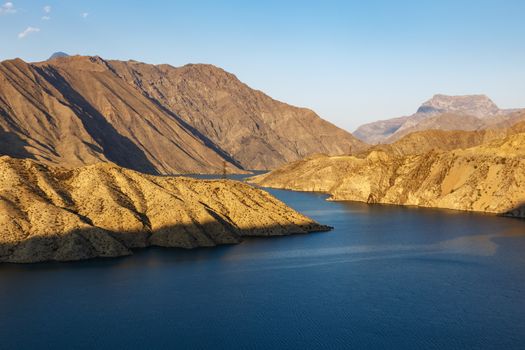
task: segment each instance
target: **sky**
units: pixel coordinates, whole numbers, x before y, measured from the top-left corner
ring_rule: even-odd
[[[209,63],[224,68],[252,87],[288,103],[313,109],[322,117],[350,131],[363,123],[411,114],[423,102],[437,93],[454,95],[487,94],[502,108],[525,108],[525,0],[503,0],[335,1],[328,0],[320,1],[246,1],[194,0],[182,1],[22,0],[0,1],[0,60],[19,57],[29,62],[45,60],[54,52],[63,51],[69,54],[96,55],[109,59],[131,59],[155,64],[164,63],[179,66],[189,63]]]

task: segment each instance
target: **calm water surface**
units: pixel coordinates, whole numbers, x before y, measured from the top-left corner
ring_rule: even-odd
[[[157,248],[143,250],[130,257],[74,263],[50,263],[34,265],[0,265],[0,349],[74,349],[113,348],[246,349],[333,349],[387,348],[414,349],[525,349],[525,221],[446,211],[325,201],[325,195],[275,190],[270,191],[293,207],[323,223],[335,226],[333,232],[265,239],[249,239],[239,245],[189,251]]]

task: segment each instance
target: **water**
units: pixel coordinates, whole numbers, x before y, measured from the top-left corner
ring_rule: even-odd
[[[275,238],[249,239],[239,245],[189,251],[157,248],[143,250],[130,257],[74,263],[50,263],[34,265],[0,265],[0,349],[91,349],[95,348],[262,349],[367,349],[376,348],[421,349],[524,349],[525,342],[525,221],[481,215],[446,211],[324,201],[325,195],[274,190],[270,190],[277,197],[321,222],[337,227],[333,232]]]

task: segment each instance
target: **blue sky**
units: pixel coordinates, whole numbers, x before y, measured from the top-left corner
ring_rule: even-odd
[[[519,0],[361,1],[154,1],[51,0],[47,1],[0,0],[0,60],[17,57],[30,61],[44,60],[55,51],[64,51],[70,54],[100,55],[105,58],[138,60],[150,63],[167,63],[178,66],[188,63],[212,63],[237,75],[241,80],[279,100],[313,109],[323,117],[350,131],[364,122],[410,114],[416,110],[419,104],[436,93],[455,94],[486,93],[502,108],[525,107],[525,1]]]

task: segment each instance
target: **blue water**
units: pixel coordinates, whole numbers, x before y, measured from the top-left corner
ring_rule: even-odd
[[[112,349],[116,348],[245,349],[525,349],[525,221],[491,216],[436,210],[325,201],[325,195],[274,190],[270,191],[290,205],[321,222],[336,227],[332,232],[276,238],[248,239],[240,245],[188,251],[157,248],[142,250],[130,257],[74,263],[50,263],[34,265],[0,265],[0,349]]]

